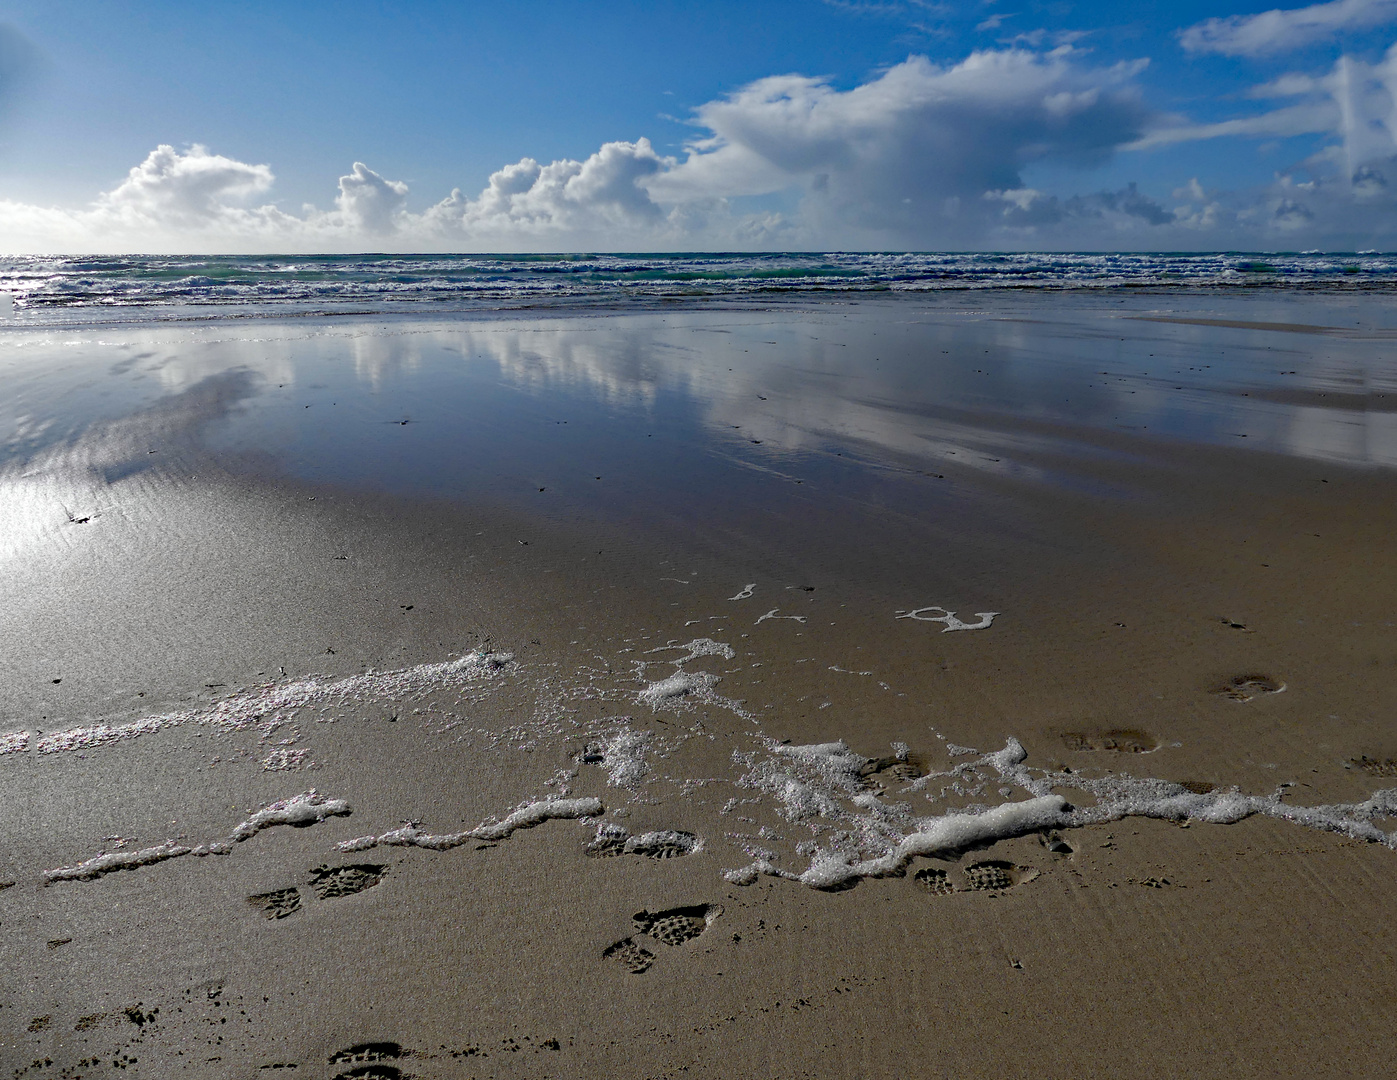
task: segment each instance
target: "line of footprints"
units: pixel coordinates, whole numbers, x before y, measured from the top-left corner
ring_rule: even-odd
[[[617,961],[631,974],[644,974],[654,963],[657,955],[647,947],[645,937],[669,947],[681,946],[705,933],[722,913],[722,907],[716,903],[671,908],[657,912],[641,911],[633,916],[634,934],[615,942],[603,951],[603,957]],[[958,884],[944,868],[925,868],[914,875],[915,882],[930,893],[941,895],[967,891],[998,894],[1039,877],[1037,870],[1000,860],[989,860],[968,865],[962,872],[963,884]],[[1067,853],[1072,850],[1055,833],[1043,841],[1054,853]]]
[[[356,894],[378,884],[387,873],[388,867],[378,864],[359,863],[332,867],[323,865],[309,871],[309,886],[319,900],[332,899]],[[248,903],[261,910],[267,919],[283,919],[299,911],[302,905],[302,894],[297,887],[293,886],[247,897]]]
[[[604,950],[603,957],[616,960],[632,974],[644,974],[655,961],[655,955],[637,939],[643,936],[670,947],[680,946],[702,935],[722,913],[723,908],[715,903],[672,908],[657,912],[641,911],[632,918],[636,934],[618,941]]]

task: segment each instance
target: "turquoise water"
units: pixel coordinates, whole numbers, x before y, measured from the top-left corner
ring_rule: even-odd
[[[122,317],[165,317],[217,307],[221,314],[350,310],[370,312],[399,309],[408,301],[450,309],[649,302],[688,298],[892,291],[912,292],[996,288],[1045,289],[1103,289],[1140,287],[1387,288],[1397,284],[1397,255],[1374,253],[1231,253],[784,253],[574,254],[548,255],[160,256],[12,257],[0,259],[0,291],[14,297],[14,318],[24,322],[66,321],[116,307],[128,309]]]

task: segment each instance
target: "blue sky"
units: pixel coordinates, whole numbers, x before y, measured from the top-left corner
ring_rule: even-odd
[[[963,2],[613,3],[136,3],[51,0],[0,5],[0,250],[511,250],[763,248],[1397,248],[1397,52],[1397,0],[1347,0],[1276,10],[1264,4]]]

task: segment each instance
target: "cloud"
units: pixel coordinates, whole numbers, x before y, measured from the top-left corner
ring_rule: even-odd
[[[1345,31],[1369,28],[1397,21],[1397,0],[1332,0],[1298,9],[1275,9],[1254,15],[1213,18],[1180,31],[1178,36],[1182,47],[1191,52],[1254,57],[1297,50],[1322,43]]]
[[[387,180],[360,162],[355,162],[351,173],[340,178],[336,203],[346,225],[350,228],[376,235],[388,234],[393,231],[397,218],[404,210],[409,187],[405,182]]]
[[[160,145],[143,162],[130,170],[125,181],[99,199],[99,207],[118,217],[164,223],[168,222],[202,224],[225,213],[230,206],[267,191],[275,178],[267,165],[250,165],[216,154],[197,144],[182,154],[169,145]]]
[[[695,110],[694,122],[702,131],[678,157],[659,154],[647,139],[608,142],[584,160],[521,160],[497,170],[475,198],[456,191],[418,213],[409,207],[409,187],[358,162],[340,181],[333,208],[287,213],[272,203],[257,204],[275,184],[271,167],[228,158],[202,147],[158,146],[121,184],[78,211],[0,202],[0,230],[18,250],[194,250],[533,249],[902,245],[970,242],[992,214],[981,197],[985,192],[1021,188],[1023,167],[1049,158],[1090,167],[1142,134],[1151,116],[1132,81],[1145,62],[1093,68],[1071,47],[1042,52],[1016,48],[974,52],[958,64],[942,66],[916,55],[845,91],[824,79],[795,74],[762,79]],[[794,212],[743,209],[743,201],[778,193]]]
[[[793,75],[765,78],[697,110],[697,121],[711,133],[691,145],[687,159],[646,183],[652,198],[673,204],[701,197],[765,194],[795,188],[803,195],[803,219],[823,234],[853,240],[889,230],[920,241],[968,234],[973,231],[983,192],[1021,187],[1023,167],[1049,158],[1086,166],[1102,162],[1118,147],[1141,136],[1151,115],[1131,81],[1145,62],[1089,69],[1070,48],[1044,53],[1007,49],[975,52],[955,66],[942,67],[916,55],[862,85],[841,92],[822,79]]]
[[[997,209],[1001,242],[1021,244],[1122,247],[1316,247],[1334,250],[1392,246],[1397,240],[1397,45],[1374,63],[1342,55],[1324,75],[1287,73],[1252,89],[1247,96],[1279,105],[1257,115],[1202,125],[1173,123],[1152,130],[1125,149],[1149,149],[1187,141],[1229,137],[1270,138],[1315,135],[1323,137],[1318,148],[1278,171],[1271,182],[1250,190],[1228,192],[1207,189],[1195,179],[1172,193],[1172,205],[1150,200],[1130,187],[1118,192],[1059,198],[1021,187],[988,192],[986,203]]]
[[[1144,150],[1178,143],[1230,137],[1289,137],[1308,134],[1328,133],[1336,130],[1340,121],[1340,111],[1334,101],[1321,99],[1252,116],[1232,119],[1208,124],[1181,124],[1154,129],[1123,149]]]
[[[485,190],[474,200],[465,199],[458,190],[427,213],[439,229],[477,235],[546,237],[572,233],[597,234],[616,229],[631,232],[662,227],[666,212],[647,194],[641,182],[673,166],[674,160],[658,156],[647,138],[632,142],[608,142],[583,162],[567,159],[543,166],[530,157],[493,173]]]
[[[119,183],[82,208],[47,207],[0,200],[0,233],[12,251],[451,251],[1042,247],[1062,248],[1255,246],[1305,236],[1309,246],[1328,246],[1328,236],[1370,238],[1397,224],[1397,47],[1375,64],[1343,57],[1327,75],[1286,74],[1252,90],[1251,98],[1276,105],[1258,114],[1198,126],[1160,115],[1143,101],[1136,79],[1145,61],[1098,67],[1071,45],[1042,51],[1011,47],[973,52],[959,63],[942,65],[916,55],[844,90],[824,78],[795,74],[763,78],[694,110],[695,137],[678,155],[659,154],[647,139],[609,141],[583,160],[525,158],[496,170],[474,197],[457,189],[433,204],[414,204],[409,185],[355,161],[326,210],[310,205],[290,213],[271,201],[276,179],[270,166],[239,161],[200,146],[158,146]],[[1036,165],[1092,168],[1118,152],[1224,137],[1272,138],[1306,134],[1329,137],[1318,151],[1254,192],[1219,193],[1194,182],[1166,201],[1134,185],[1086,193],[1041,192],[1025,179]]]
[[[259,246],[258,239],[283,234],[298,221],[272,206],[248,208],[246,202],[270,189],[275,177],[268,166],[249,164],[211,152],[197,144],[182,152],[169,145],[160,145],[128,173],[125,180],[84,209],[33,206],[8,200],[0,201],[0,233],[7,237],[13,251],[178,250],[173,238],[180,237],[186,245],[237,237],[239,251]]]
[[[1291,103],[1256,115],[1202,125],[1175,125],[1156,128],[1131,145],[1130,149],[1146,149],[1180,142],[1230,137],[1270,138],[1313,134],[1330,135],[1336,141],[1303,163],[1308,170],[1337,169],[1350,180],[1367,164],[1386,161],[1397,155],[1397,46],[1393,46],[1378,62],[1372,63],[1342,55],[1326,75],[1286,74],[1253,89],[1248,96],[1257,99],[1296,99]]]
[[[1063,199],[1031,189],[1006,190],[987,192],[984,197],[988,202],[1005,204],[1000,212],[1001,221],[1007,229],[1088,222],[1097,228],[1133,228],[1142,223],[1149,225],[1174,224],[1176,216],[1159,203],[1140,192],[1134,182],[1117,191],[1073,196]]]

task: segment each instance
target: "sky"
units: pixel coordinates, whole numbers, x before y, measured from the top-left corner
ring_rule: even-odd
[[[1265,4],[1081,0],[859,0],[400,2],[357,0],[199,4],[158,0],[0,0],[0,253],[170,252],[872,250],[1397,250],[1397,0],[1340,0],[1276,10]]]

